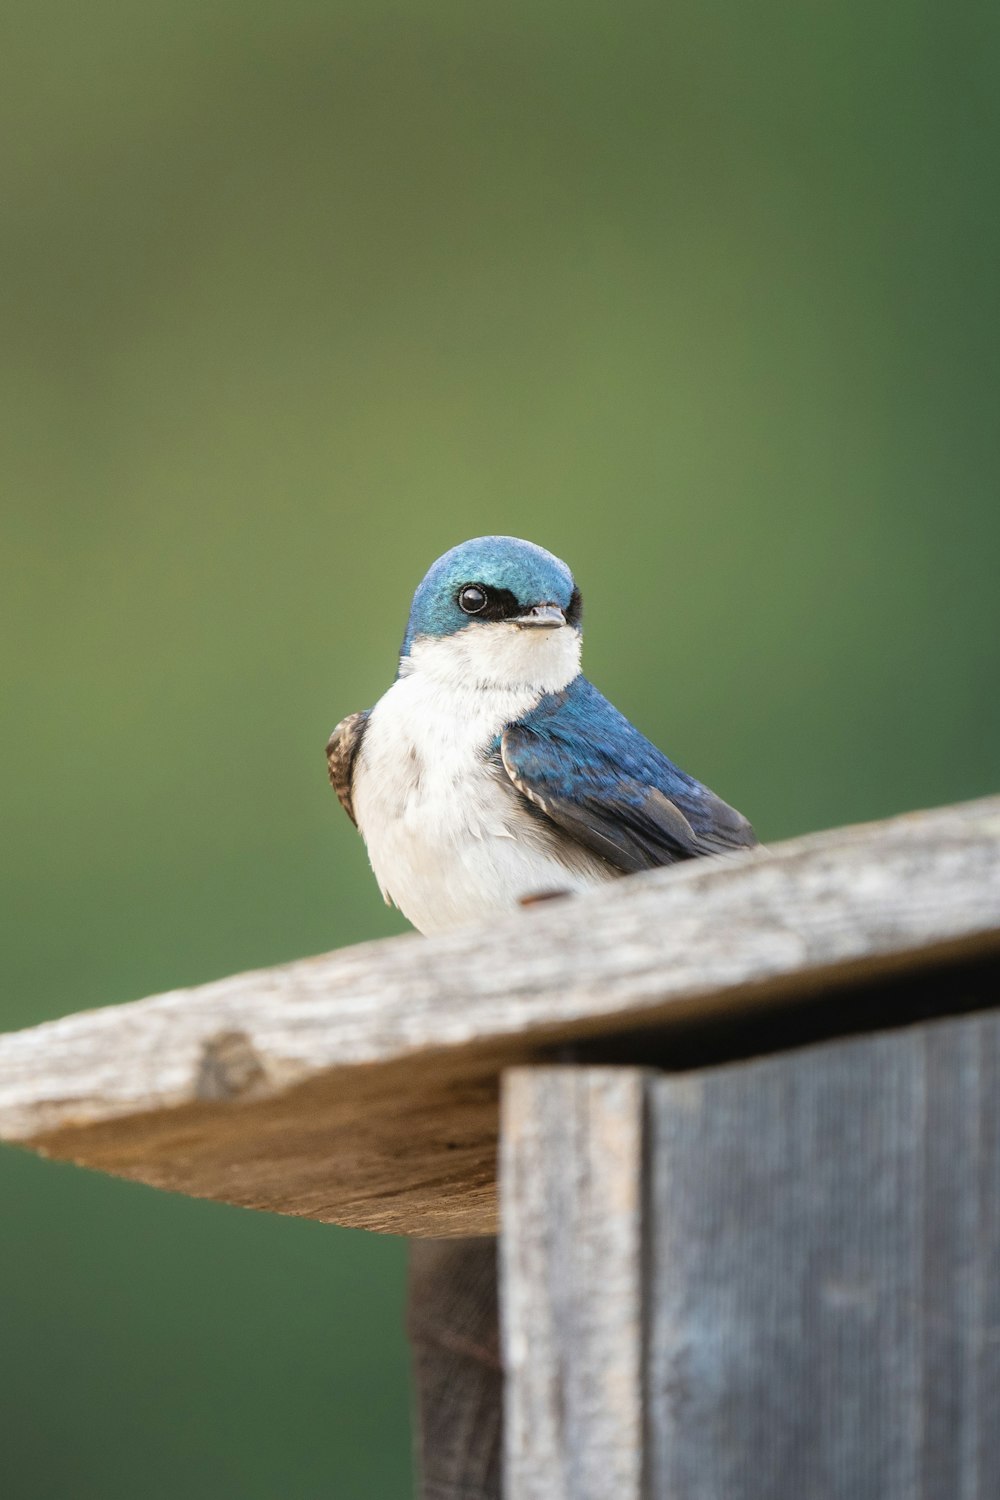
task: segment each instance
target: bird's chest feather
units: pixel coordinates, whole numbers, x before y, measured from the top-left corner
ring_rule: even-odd
[[[436,932],[511,910],[524,896],[554,889],[581,889],[608,879],[609,867],[566,839],[524,802],[490,752],[502,730],[523,718],[546,693],[561,691],[579,671],[579,635],[573,628],[525,633],[508,625],[485,625],[439,640],[416,640],[402,674],[369,715],[353,778],[353,809],[381,890],[423,933]]]
[[[512,799],[502,791],[488,759],[490,747],[505,725],[526,712],[532,701],[523,694],[449,693],[414,676],[399,680],[371,712],[353,788],[359,826],[368,843],[381,842],[395,830],[401,840],[446,844],[462,834],[475,838],[490,832]]]
[[[371,712],[354,779],[354,808],[374,871],[383,891],[422,932],[439,930],[513,906],[522,893],[554,884],[559,866],[544,849],[534,822],[502,772],[489,758],[490,748],[505,726],[523,716],[538,699],[532,689],[454,691],[415,675],[398,680]]]

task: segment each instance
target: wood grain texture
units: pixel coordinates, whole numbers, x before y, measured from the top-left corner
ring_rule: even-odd
[[[661,1076],[649,1084],[649,1189],[648,1412],[650,1500],[914,1500],[996,1500],[1000,1487],[1000,1017],[992,1013],[853,1040],[686,1076]]]
[[[514,1500],[643,1500],[643,1072],[628,1068],[537,1068],[514,1069],[505,1076],[502,1109],[501,1192],[502,1217],[501,1272],[506,1424],[504,1495]]]
[[[876,975],[903,972],[942,958],[1000,951],[1000,797],[976,803],[823,834],[727,859],[705,859],[621,881],[582,897],[545,903],[491,925],[431,939],[405,936],[58,1021],[0,1038],[0,1136],[54,1155],[192,1195],[393,1232],[439,1236],[494,1232],[498,1074],[558,1043],[685,1021],[694,1015],[742,1012]]]
[[[419,1500],[501,1500],[502,1376],[497,1313],[497,1242],[491,1238],[439,1241],[418,1239],[411,1244],[408,1329],[413,1352],[418,1490]]]
[[[501,1319],[507,1385],[506,1500],[899,1500],[996,1500],[1000,1486],[1000,1016],[994,1011],[676,1076],[637,1069],[518,1069],[504,1086],[502,1173]]]

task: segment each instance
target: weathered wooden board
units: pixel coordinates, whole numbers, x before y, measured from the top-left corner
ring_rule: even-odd
[[[501,1287],[505,1385],[505,1497],[516,1500],[643,1500],[643,1336],[644,1286],[643,1071],[631,1068],[535,1067],[508,1072],[503,1090]]]
[[[795,1000],[823,989],[956,957],[1000,952],[1000,797],[976,803],[823,834],[725,860],[703,860],[623,881],[587,896],[546,903],[497,923],[432,939],[405,936],[62,1020],[0,1038],[0,1136],[57,1156],[193,1195],[394,1232],[440,1236],[494,1231],[498,1076],[504,1066],[538,1057],[554,1044]]]
[[[996,1500],[1000,1487],[1000,1017],[992,1013],[822,1047],[651,1084],[649,1147],[651,1170],[648,1357],[650,1497],[686,1500],[713,1494],[732,1500],[914,1500]]]
[[[510,1074],[504,1095],[502,1316],[509,1407],[505,1500],[586,1500],[606,1494],[665,1500],[996,1500],[1000,1482],[1000,1014],[992,1012],[680,1075],[631,1070],[534,1068]],[[627,1376],[596,1410],[586,1393],[615,1370]],[[643,1442],[636,1439],[636,1387],[641,1388]]]

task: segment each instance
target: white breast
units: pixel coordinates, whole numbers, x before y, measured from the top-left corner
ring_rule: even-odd
[[[579,672],[579,636],[571,629],[521,631],[511,625],[482,625],[450,637],[416,642],[401,676],[370,713],[354,775],[353,808],[382,892],[424,933],[437,932],[515,908],[522,897],[548,890],[581,888],[609,879],[608,867],[573,844],[560,845],[513,793],[505,774],[484,758],[497,735],[535,706],[543,693],[562,689]]]

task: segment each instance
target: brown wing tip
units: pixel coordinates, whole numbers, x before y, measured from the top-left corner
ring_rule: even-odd
[[[354,764],[369,711],[362,711],[348,716],[339,722],[330,735],[326,745],[326,756],[329,780],[342,806],[350,818],[355,821],[352,797],[352,783]]]

